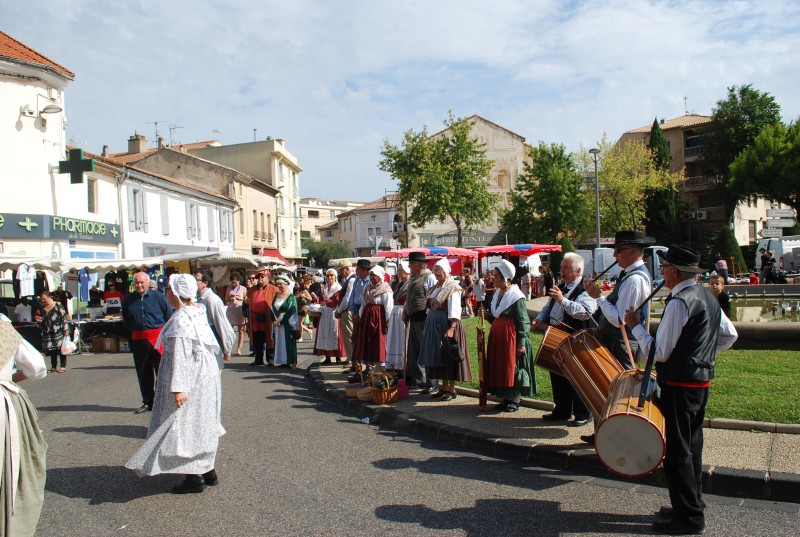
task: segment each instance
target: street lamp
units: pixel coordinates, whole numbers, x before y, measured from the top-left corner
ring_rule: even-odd
[[[601,248],[600,229],[600,216],[599,193],[598,168],[598,155],[601,151],[597,148],[593,148],[588,151],[593,156],[595,172],[595,180],[596,214],[596,247]]]

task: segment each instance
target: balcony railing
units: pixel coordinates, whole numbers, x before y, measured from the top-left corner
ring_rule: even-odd
[[[703,146],[696,146],[692,147],[688,147],[684,148],[684,156],[687,157],[701,156],[703,153]]]
[[[686,178],[684,185],[687,187],[694,187],[710,185],[711,181],[710,176],[702,175],[700,176],[695,176]]]

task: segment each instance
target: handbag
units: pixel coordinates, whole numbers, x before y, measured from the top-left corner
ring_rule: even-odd
[[[465,359],[464,352],[460,344],[456,339],[445,336],[441,341],[440,354],[443,362],[448,365],[463,362]]]

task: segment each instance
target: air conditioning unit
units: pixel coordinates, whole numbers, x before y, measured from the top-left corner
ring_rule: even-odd
[[[686,214],[686,216],[688,220],[692,220],[696,219],[696,217],[697,213],[693,211],[688,211]]]
[[[697,220],[707,220],[708,218],[708,214],[706,210],[700,210],[696,212],[696,216]]]

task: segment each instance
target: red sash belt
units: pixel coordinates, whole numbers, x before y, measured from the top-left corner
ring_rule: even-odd
[[[688,388],[707,388],[711,385],[709,381],[689,382],[682,382],[666,381],[665,384],[669,386],[675,387]]]
[[[141,340],[146,340],[155,348],[158,338],[164,326],[156,328],[143,330],[133,330],[132,333],[131,339],[136,341]],[[163,347],[155,350],[162,352]]]

